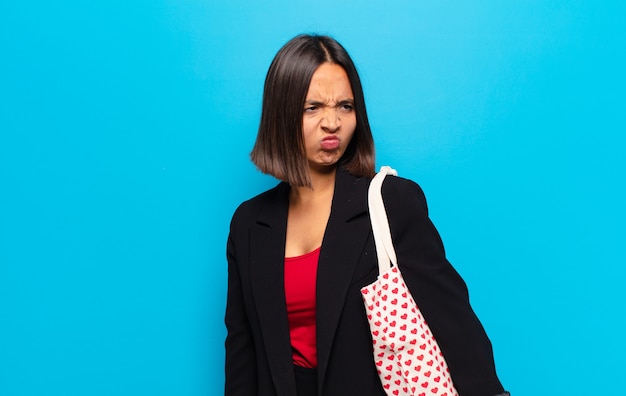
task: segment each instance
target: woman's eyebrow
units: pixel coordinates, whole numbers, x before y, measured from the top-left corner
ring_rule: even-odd
[[[312,105],[320,106],[324,106],[328,103],[327,102],[323,102],[316,100],[309,99],[311,100],[305,100],[305,104]],[[335,105],[348,104],[353,104],[355,99],[351,98],[347,98],[334,102],[337,104]]]

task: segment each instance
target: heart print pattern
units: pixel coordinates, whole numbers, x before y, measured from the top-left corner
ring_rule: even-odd
[[[458,396],[453,385],[447,365],[434,337],[409,291],[396,265],[380,276],[375,282],[361,289],[361,293],[364,301],[372,335],[374,359],[381,382],[387,394],[397,396]]]

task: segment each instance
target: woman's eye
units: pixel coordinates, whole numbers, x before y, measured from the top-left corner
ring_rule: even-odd
[[[345,111],[349,111],[348,112],[353,110],[353,106],[350,104],[343,104],[342,106],[341,104],[341,109]]]
[[[319,108],[316,106],[308,106],[310,107],[305,107],[305,112],[313,112],[317,110]]]

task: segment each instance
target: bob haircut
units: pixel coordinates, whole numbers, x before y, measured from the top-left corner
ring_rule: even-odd
[[[354,107],[357,121],[356,128],[350,143],[337,165],[357,177],[372,177],[375,173],[375,160],[373,139],[367,115],[361,82],[353,62],[345,49],[332,37],[315,35],[299,35],[292,39],[281,48],[271,63],[265,81],[261,120],[255,144],[251,153],[251,159],[261,172],[271,175],[294,186],[311,186],[309,167],[305,152],[302,126],[305,101],[313,74],[320,65],[327,62],[341,66],[347,74],[354,97]]]

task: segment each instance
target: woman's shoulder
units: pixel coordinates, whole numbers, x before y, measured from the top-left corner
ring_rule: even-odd
[[[387,176],[384,181],[382,187],[382,191],[383,199],[387,205],[405,207],[420,207],[427,211],[426,199],[422,188],[413,180],[397,176]]]
[[[241,203],[235,211],[232,217],[231,224],[253,218],[266,207],[271,204],[275,204],[281,200],[281,197],[286,197],[288,192],[289,187],[286,183],[282,182],[274,187],[259,194]]]

